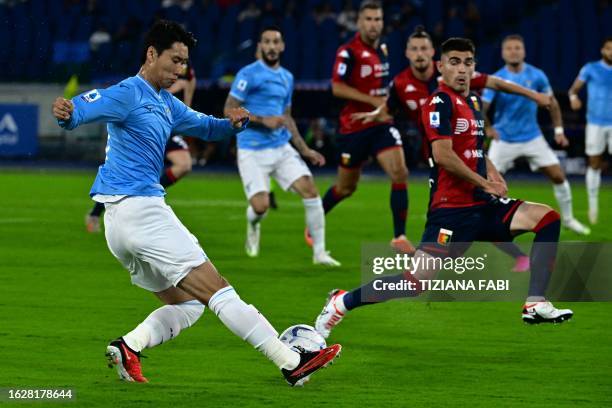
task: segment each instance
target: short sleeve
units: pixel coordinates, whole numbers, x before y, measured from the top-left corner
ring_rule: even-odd
[[[579,73],[578,78],[580,81],[585,82],[590,82],[588,81],[592,79],[591,74],[590,66],[591,65],[587,64],[582,67],[582,68]]]
[[[332,82],[347,82],[351,75],[352,70],[354,63],[354,57],[350,49],[346,48],[342,48],[337,51],[336,57],[333,68],[332,78]]]
[[[552,89],[550,85],[550,83],[546,75],[543,71],[538,71],[538,75],[537,86],[536,90],[539,92],[547,94],[552,94]]]
[[[497,92],[489,88],[486,88],[483,92],[481,98],[483,102],[488,103],[492,103],[495,98],[497,94]]]
[[[238,72],[232,84],[229,94],[234,98],[240,101],[240,102],[244,102],[247,98],[249,91],[253,87],[251,75],[248,74],[244,68]]]
[[[452,124],[453,107],[451,98],[445,92],[438,92],[430,97],[422,109],[422,113],[421,121],[427,137],[431,141],[440,139],[453,137]]]
[[[284,102],[284,107],[283,105],[284,110],[291,106],[292,102],[292,96],[294,88],[294,80],[293,76],[289,73],[288,77],[289,87],[288,85],[288,90],[285,101]]]

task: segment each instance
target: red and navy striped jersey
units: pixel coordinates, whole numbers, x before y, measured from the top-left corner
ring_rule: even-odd
[[[389,64],[387,58],[388,53],[386,44],[382,43],[375,49],[363,42],[358,32],[355,37],[338,49],[333,69],[332,82],[343,82],[363,93],[373,96],[383,97],[387,95],[389,71]],[[380,121],[365,124],[361,121],[352,121],[351,114],[358,112],[372,111],[372,106],[366,103],[348,100],[345,104],[340,114],[340,133],[345,134],[360,131],[373,126],[381,125]]]
[[[481,101],[479,96],[472,92],[466,97],[450,88],[442,82],[439,89],[427,99],[422,107],[421,122],[431,149],[431,144],[440,139],[451,139],[453,150],[457,155],[469,168],[483,177],[487,177],[485,156],[483,146],[485,135]],[[467,207],[484,204],[487,196],[483,191],[472,184],[454,175],[436,164],[431,156],[429,160],[431,169],[430,180],[430,210],[438,208],[444,208]]]

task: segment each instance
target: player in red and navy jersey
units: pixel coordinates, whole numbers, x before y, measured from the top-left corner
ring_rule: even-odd
[[[166,145],[164,161],[164,170],[160,177],[160,183],[164,188],[173,184],[186,175],[192,170],[192,160],[188,144],[181,135],[173,135],[168,141]],[[196,86],[195,72],[190,63],[188,62],[183,73],[178,78],[168,90],[171,94],[176,94],[187,106],[191,106]],[[90,212],[86,214],[85,219],[86,230],[91,233],[100,232],[100,219],[105,208],[103,203],[95,202],[93,207]]]
[[[388,97],[385,102],[373,111],[356,113],[352,115],[353,120],[368,123],[375,121],[380,122],[388,121],[393,116],[405,116],[419,128],[421,108],[429,96],[439,86],[440,74],[435,65],[434,60],[435,51],[431,37],[422,26],[417,26],[408,39],[406,47],[406,56],[410,63],[409,67],[404,70],[394,77],[389,87]],[[536,92],[522,86],[495,76],[482,73],[475,72],[470,81],[470,90],[479,91],[487,88],[520,95],[530,98],[543,107],[548,107],[551,103],[551,95]],[[515,245],[511,243],[497,243],[497,247],[515,258],[514,272],[526,272],[529,268],[529,257],[525,254]]]
[[[358,32],[353,39],[339,48],[333,70],[332,89],[334,96],[347,100],[340,114],[340,124],[339,133],[336,140],[339,156],[338,176],[335,185],[329,188],[323,199],[324,210],[326,214],[330,211],[342,200],[350,196],[356,189],[360,177],[362,164],[371,156],[375,157],[382,168],[391,180],[390,204],[394,229],[392,244],[395,248],[403,252],[413,252],[414,248],[405,235],[406,216],[408,208],[407,179],[408,172],[405,161],[400,133],[392,126],[390,120],[379,123],[362,123],[351,119],[353,113],[369,110],[382,104],[386,95],[389,76],[389,64],[387,60],[387,47],[381,40],[383,25],[383,13],[381,3],[374,1],[364,1],[360,7],[358,15]]]
[[[334,290],[316,321],[315,328],[327,338],[331,331],[343,318],[348,311],[358,307],[399,297],[416,296],[420,291],[377,290],[377,288],[414,281],[420,289],[419,281],[432,279],[437,271],[423,266],[436,264],[426,260],[435,257],[461,256],[473,241],[512,241],[516,235],[529,231],[536,233],[531,253],[531,273],[528,297],[523,307],[522,318],[526,323],[559,323],[570,319],[574,313],[568,309],[557,309],[544,297],[555,261],[560,230],[560,218],[558,213],[546,205],[506,198],[507,189],[505,181],[484,153],[485,127],[481,101],[478,95],[470,90],[470,80],[475,68],[475,47],[469,39],[452,38],[443,43],[441,61],[437,64],[442,76],[442,82],[438,90],[426,100],[421,113],[421,120],[430,148],[431,190],[427,220],[421,243],[415,255],[424,259],[414,271],[380,278],[352,291]]]

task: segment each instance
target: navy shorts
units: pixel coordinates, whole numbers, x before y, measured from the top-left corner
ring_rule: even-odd
[[[419,248],[433,256],[443,257],[450,256],[454,257],[460,256],[468,249],[472,242],[478,241],[491,242],[509,242],[514,238],[510,231],[510,224],[517,209],[523,201],[509,198],[499,198],[488,203],[472,207],[454,208],[440,208],[429,211],[425,228]]]
[[[388,124],[382,124],[365,129],[361,131],[345,134],[337,134],[336,142],[338,153],[338,162],[340,166],[348,168],[355,168],[359,167],[371,156],[375,157],[377,154],[386,149],[402,147],[402,142],[400,133],[396,128]]]

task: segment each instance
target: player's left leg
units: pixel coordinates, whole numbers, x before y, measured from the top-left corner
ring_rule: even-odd
[[[175,183],[187,174],[192,171],[192,161],[190,153],[187,148],[182,149],[166,150],[166,160],[170,162],[170,165],[165,167],[164,171],[160,177],[160,184],[165,188]],[[175,138],[180,136],[174,136]],[[184,141],[185,145],[186,148],[187,146]]]
[[[408,171],[405,160],[402,145],[395,145],[382,149],[377,153],[376,157],[380,165],[391,180],[390,205],[392,214],[394,235],[391,244],[396,250],[406,253],[414,253],[415,248],[406,237],[406,222],[409,204],[408,199],[408,191],[407,187]]]
[[[522,319],[527,323],[560,323],[570,319],[574,315],[570,309],[557,309],[546,299],[545,294],[555,262],[560,231],[560,217],[558,213],[548,206],[541,204],[523,202],[516,209],[510,221],[509,230],[511,234],[518,234],[528,231],[536,233],[530,255],[531,272],[528,296],[523,308]]]
[[[340,266],[341,264],[332,257],[326,249],[325,238],[325,214],[323,208],[322,201],[312,176],[304,175],[295,180],[290,187],[297,192],[303,199],[307,229],[313,242],[313,263],[329,266]]]
[[[140,363],[140,354],[142,350],[154,347],[177,337],[180,332],[194,325],[204,312],[204,305],[189,294],[179,288],[172,286],[155,294],[165,305],[151,312],[138,326],[128,333],[110,343],[107,349],[107,355],[111,364],[116,366],[120,377],[127,381],[145,382],[149,381],[142,374]]]
[[[554,164],[548,166],[540,167],[540,171],[548,177],[553,184],[554,194],[559,206],[562,220],[563,226],[579,234],[584,235],[590,234],[590,229],[582,224],[574,217],[573,213],[572,194],[569,182],[566,178],[564,173],[559,164]]]

